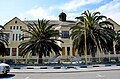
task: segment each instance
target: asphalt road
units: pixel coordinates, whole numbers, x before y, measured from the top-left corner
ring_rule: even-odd
[[[10,73],[7,75],[6,76],[0,75],[0,79],[120,79],[120,70],[116,70],[112,71],[102,71],[88,72],[84,72],[70,73]]]

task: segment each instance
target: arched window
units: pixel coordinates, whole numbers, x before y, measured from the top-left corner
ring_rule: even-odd
[[[12,29],[12,26],[10,26],[10,29]]]

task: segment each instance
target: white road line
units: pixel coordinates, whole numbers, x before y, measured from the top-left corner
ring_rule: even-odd
[[[96,78],[97,77],[105,77],[103,75],[97,74]]]
[[[27,79],[31,79],[28,77],[24,78]]]

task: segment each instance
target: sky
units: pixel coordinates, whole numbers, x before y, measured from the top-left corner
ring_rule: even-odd
[[[94,12],[98,11],[103,15],[108,16],[106,17],[110,18],[120,25],[120,0],[0,0],[0,25],[3,25],[12,19],[12,18],[17,17],[23,21],[26,20],[32,20],[43,19],[43,18],[47,20],[58,20],[58,17],[59,15],[62,11],[66,13],[67,15],[67,20],[75,20],[75,17],[80,16],[84,11],[88,10],[92,12]]]

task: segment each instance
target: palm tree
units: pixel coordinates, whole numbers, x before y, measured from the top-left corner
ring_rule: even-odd
[[[120,50],[120,31],[119,29],[116,33],[116,35],[114,41],[115,45],[114,46],[114,52],[117,52],[117,54]]]
[[[9,46],[8,45],[8,41],[6,39],[6,34],[4,33],[3,32],[4,27],[0,25],[0,55],[4,56],[6,53],[6,49],[5,45]]]
[[[91,53],[93,58],[94,56],[95,58],[95,52],[99,51],[99,52],[103,51],[103,49],[107,51],[111,50],[107,47],[107,46],[109,42],[111,42],[114,36],[114,30],[110,27],[108,26],[112,26],[114,25],[109,22],[105,20],[105,21],[102,19],[107,19],[107,17],[99,14],[101,13],[99,12],[93,12],[95,13],[89,12],[88,10],[86,11],[83,13],[82,13],[80,17],[76,17],[77,20],[78,18],[78,22],[75,26],[71,27],[70,31],[71,30],[72,30],[71,35],[71,37],[73,41],[73,46],[77,51],[78,49],[78,53],[82,54],[80,53],[84,52],[84,55],[87,55],[87,53]],[[85,56],[85,61],[87,65],[87,56]],[[109,50],[106,49],[108,48]]]
[[[34,53],[38,55],[39,57],[39,63],[42,63],[42,57],[44,56],[48,56],[51,54],[49,53],[55,52],[56,55],[60,55],[60,51],[62,50],[60,46],[58,44],[57,46],[57,41],[62,42],[62,41],[55,38],[53,37],[59,37],[60,35],[60,34],[58,30],[54,30],[53,27],[55,25],[49,25],[48,27],[49,21],[44,20],[44,19],[40,21],[38,18],[38,24],[34,23],[34,25],[32,24],[30,24],[28,28],[30,29],[28,30],[22,29],[22,31],[27,33],[27,35],[23,37],[23,38],[27,39],[20,43],[22,44],[19,45],[19,49],[22,49],[21,52],[22,55],[25,56],[29,53],[32,54]]]
[[[0,55],[4,56],[6,52],[6,48],[4,44],[5,43],[0,42]]]

